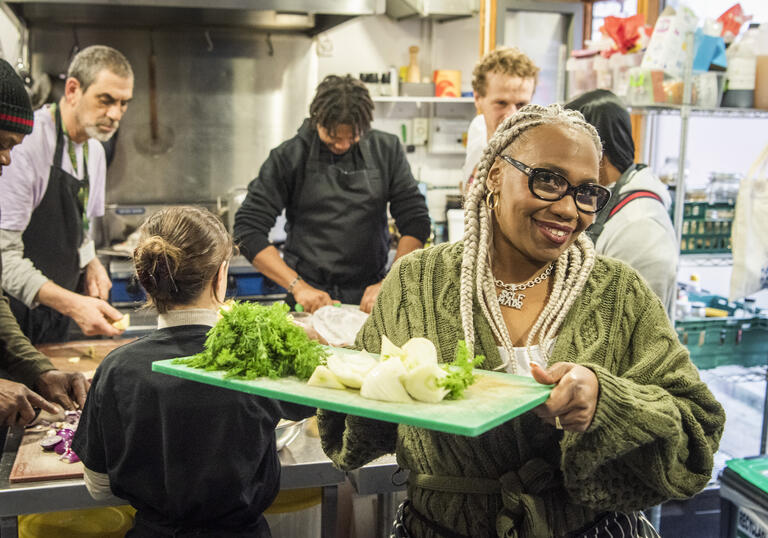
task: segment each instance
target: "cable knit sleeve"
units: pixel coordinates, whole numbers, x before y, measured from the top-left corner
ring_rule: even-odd
[[[575,501],[595,508],[623,511],[648,507],[671,498],[687,498],[701,490],[711,478],[713,458],[723,431],[725,417],[723,409],[703,382],[665,314],[661,303],[636,273],[625,269],[615,289],[616,302],[602,309],[613,309],[612,321],[607,326],[609,344],[604,364],[581,363],[594,371],[599,381],[600,393],[592,425],[586,433],[566,433],[561,443],[563,470],[566,488]],[[575,340],[577,336],[562,334]]]
[[[322,447],[324,451],[337,467],[343,470],[353,470],[385,454],[396,452],[397,424],[390,423],[327,411],[319,410],[317,415]],[[398,261],[383,282],[382,287],[372,312],[357,336],[356,347],[374,353],[380,352],[381,344],[381,335],[386,334],[396,342],[400,339],[395,333],[395,328],[391,320],[399,318],[395,314],[399,304],[405,304],[404,292],[399,275],[400,260]]]

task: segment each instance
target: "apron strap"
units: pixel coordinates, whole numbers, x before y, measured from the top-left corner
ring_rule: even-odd
[[[63,153],[64,138],[63,134],[61,114],[59,107],[54,104],[53,103],[55,120],[57,141],[56,142],[56,147],[54,155],[53,165],[58,168],[61,168]]]
[[[593,243],[596,243],[598,238],[602,232],[606,223],[612,215],[613,208],[618,205],[621,200],[620,195],[621,190],[630,180],[634,173],[647,167],[646,165],[634,163],[620,176],[613,189],[611,197],[607,205],[599,213],[595,221],[586,231]]]

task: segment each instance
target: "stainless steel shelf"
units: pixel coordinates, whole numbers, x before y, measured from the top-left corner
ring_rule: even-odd
[[[474,97],[443,97],[421,96],[373,96],[372,99],[374,102],[389,103],[474,103]]]
[[[720,254],[714,253],[704,253],[700,254],[686,253],[680,253],[680,261],[681,265],[712,266],[730,266],[733,262],[731,253],[724,253]]]
[[[702,107],[688,106],[687,110],[690,116],[709,117],[738,118],[750,118],[761,119],[768,118],[768,110],[747,108],[718,107],[714,108],[706,108]],[[629,107],[631,113],[635,114],[652,115],[680,115],[684,108],[682,105],[670,105],[668,106],[635,106]]]

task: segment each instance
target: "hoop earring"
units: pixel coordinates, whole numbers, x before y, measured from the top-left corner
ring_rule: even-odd
[[[498,207],[499,201],[499,195],[494,192],[489,190],[486,196],[486,204],[489,210],[494,211]]]

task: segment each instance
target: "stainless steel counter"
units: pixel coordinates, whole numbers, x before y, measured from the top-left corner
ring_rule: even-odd
[[[357,493],[363,495],[377,495],[376,504],[374,537],[379,538],[386,538],[390,536],[391,527],[397,508],[394,501],[395,493],[406,489],[406,484],[409,473],[399,468],[394,454],[390,454],[381,457],[360,468],[348,473],[349,478]]]
[[[23,433],[22,428],[12,428],[8,435],[0,463],[0,538],[14,538],[18,536],[16,516],[22,514],[89,508],[115,504],[96,501],[87,492],[83,479],[70,479],[11,484],[9,477]],[[278,453],[282,464],[281,489],[322,487],[322,538],[332,538],[336,532],[337,485],[345,481],[345,473],[336,469],[322,451],[319,439],[308,435],[303,431],[294,441]]]

